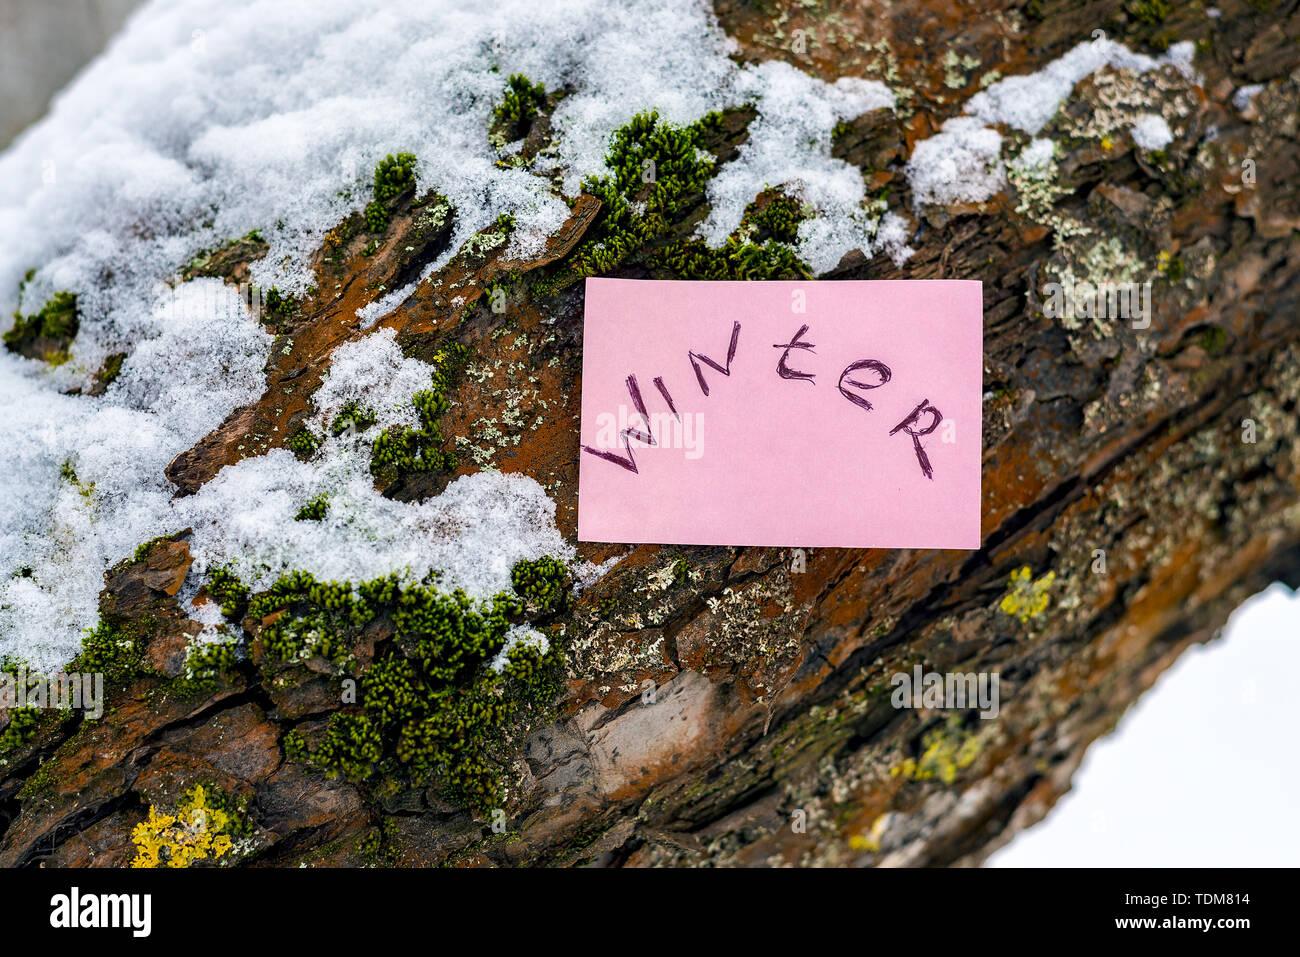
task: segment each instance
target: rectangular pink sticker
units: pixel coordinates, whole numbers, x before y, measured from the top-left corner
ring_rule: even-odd
[[[827,547],[907,547],[972,549],[980,547],[982,344],[982,285],[976,281],[697,282],[587,279],[580,435],[579,540],[600,542]]]

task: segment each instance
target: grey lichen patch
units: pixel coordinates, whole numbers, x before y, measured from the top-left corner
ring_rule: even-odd
[[[979,58],[959,53],[956,49],[950,48],[945,52],[943,60],[945,86],[953,90],[961,89],[968,85],[972,71],[977,70],[982,64]]]
[[[728,587],[706,600],[707,612],[699,619],[707,630],[707,638],[699,648],[699,662],[709,669],[742,666],[750,668],[774,665],[790,660],[800,649],[803,621],[808,609],[795,600],[793,588],[788,574],[781,570],[747,586]]]
[[[1007,164],[1007,177],[1017,196],[1016,213],[1035,223],[1050,227],[1061,239],[1090,234],[1091,228],[1076,218],[1057,209],[1056,204],[1063,198],[1072,194],[1073,190],[1062,182],[1058,160],[1060,153],[1059,145],[1051,140],[1035,140]]]
[[[580,603],[565,626],[571,677],[587,686],[595,697],[608,700],[626,699],[640,692],[645,680],[660,682],[678,670],[676,642],[672,627],[694,612],[708,593],[722,589],[730,559],[725,551],[702,559],[666,549],[656,559],[626,571],[617,571],[606,578]]]
[[[1114,150],[1143,116],[1159,115],[1166,121],[1174,138],[1179,139],[1187,133],[1196,110],[1198,99],[1192,82],[1174,67],[1168,66],[1142,73],[1110,67],[1102,68],[1081,84],[1076,93],[1062,108],[1048,128],[1074,141],[1089,141],[1105,150]]]
[[[1140,284],[1150,281],[1155,270],[1153,265],[1143,261],[1137,250],[1115,234],[1096,239],[1082,238],[1078,241],[1058,244],[1057,255],[1044,266],[1044,283],[1059,286],[1060,304],[1050,308],[1061,326],[1072,333],[1085,333],[1099,339],[1113,335],[1116,322],[1129,317],[1110,315],[1107,310],[1097,311],[1090,294],[1106,284]]]
[[[468,427],[468,435],[456,435],[455,440],[457,453],[473,462],[479,470],[495,470],[499,455],[518,448],[526,433],[538,431],[552,411],[552,401],[545,397],[537,366],[541,355],[554,341],[553,333],[535,339],[498,330],[492,336],[513,335],[513,341],[508,344],[512,354],[521,358],[505,359],[501,358],[468,364],[464,371],[465,378],[476,382],[480,393],[496,414],[479,416]]]

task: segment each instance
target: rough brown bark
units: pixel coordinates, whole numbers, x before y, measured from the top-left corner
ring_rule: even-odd
[[[1101,28],[1138,50],[1197,40],[1200,84],[1094,76],[1079,84],[1052,130],[1064,143],[1058,194],[1035,210],[1011,189],[978,207],[927,210],[916,219],[915,254],[904,266],[850,256],[829,278],[982,278],[985,292],[984,543],[978,552],[817,549],[796,574],[787,549],[579,546],[584,558],[620,562],[565,615],[569,682],[557,719],[522,742],[504,836],[427,792],[379,798],[285,758],[280,738],[289,727],[328,708],[309,683],[279,694],[247,668],[198,701],[169,693],[188,627],[172,599],[190,561],[184,542],[156,544],[145,563],[113,571],[103,600],[125,617],[163,620],[145,655],[161,676],[138,679],[99,725],[44,729],[0,770],[0,864],[121,865],[131,858],[130,832],[147,808],[200,777],[251,799],[264,865],[363,863],[362,839],[382,832],[388,860],[404,864],[973,864],[1052,808],[1088,747],[1188,645],[1214,637],[1233,606],[1274,579],[1300,583],[1300,455],[1295,420],[1300,388],[1298,303],[1300,4],[1223,0],[1218,21],[1191,3],[1147,23],[1132,2],[917,2],[875,5],[718,2],[718,16],[747,59],[783,57],[820,76],[891,76],[915,91],[904,114],[869,113],[839,137],[836,153],[861,167],[873,188],[891,184],[890,208],[913,214],[902,167],[915,143],[958,112],[985,73],[1030,73]],[[481,298],[493,279],[543,268],[572,249],[599,211],[586,197],[539,262],[455,261],[439,279],[465,296],[455,304],[426,289],[385,320],[416,353],[455,340],[551,405],[544,424],[491,453],[498,468],[531,474],[553,494],[561,530],[576,539],[576,434],[582,311],[581,291],[513,306],[510,337]],[[335,346],[365,332],[340,320],[442,247],[400,215],[377,256],[360,256],[360,239],[321,251],[318,289],[267,369],[267,392],[168,468],[182,492],[193,491],[249,443],[279,443],[294,430]],[[1066,326],[1041,314],[1045,270],[1084,266],[1097,239],[1116,239],[1156,282],[1151,328]],[[992,722],[893,708],[888,677],[919,664],[936,671],[1001,672],[1002,714]],[[1115,104],[1115,91],[1167,109],[1176,138],[1160,158],[1076,133]],[[505,399],[463,380],[443,432],[472,437],[480,420],[501,421]],[[1047,606],[1024,617],[1002,610],[1012,571],[1027,567]],[[714,148],[724,158],[743,137],[748,116],[735,114]],[[905,769],[927,750],[949,766],[927,780]],[[803,57],[791,52],[787,37],[802,27],[820,38]],[[1052,216],[1089,223],[1090,238],[1063,237]],[[409,499],[436,492],[445,477],[388,491]],[[1244,113],[1230,103],[1240,85],[1265,85]],[[681,557],[692,572],[664,589],[655,583]],[[973,71],[944,64],[949,49],[981,62]],[[1242,182],[1242,160],[1253,160],[1257,182]],[[1244,419],[1256,422],[1256,442],[1242,441]],[[1097,549],[1106,552],[1106,573],[1092,570]],[[634,264],[615,275],[650,275]]]

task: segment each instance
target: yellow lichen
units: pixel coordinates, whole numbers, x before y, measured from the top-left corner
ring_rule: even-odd
[[[235,815],[219,807],[211,806],[203,785],[196,785],[181,798],[175,814],[161,813],[155,805],[150,807],[147,820],[135,826],[131,839],[138,849],[131,867],[142,868],[166,867],[179,868],[189,867],[198,860],[220,858],[232,849],[231,834],[236,824]]]
[[[981,735],[963,729],[958,716],[952,715],[944,725],[926,732],[922,739],[923,751],[919,758],[909,758],[890,769],[891,776],[900,776],[908,780],[929,780],[938,779],[948,786],[954,782],[958,773],[971,765],[984,747]]]
[[[1044,612],[1050,603],[1048,593],[1055,579],[1055,572],[1048,572],[1036,580],[1032,580],[1032,572],[1029,566],[1024,566],[1010,574],[1009,580],[1009,591],[1001,600],[1000,607],[1003,612],[1024,622]]]

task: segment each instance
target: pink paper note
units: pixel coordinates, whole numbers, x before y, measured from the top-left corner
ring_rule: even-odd
[[[580,437],[579,540],[606,542],[829,547],[911,547],[972,549],[980,547],[982,340],[982,286],[976,281],[699,282],[587,279]]]

